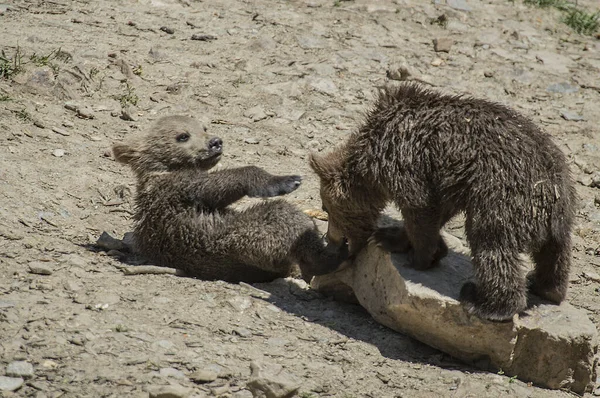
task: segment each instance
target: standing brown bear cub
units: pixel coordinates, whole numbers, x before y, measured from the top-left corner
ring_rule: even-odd
[[[311,157],[311,166],[320,178],[322,203],[329,216],[328,238],[332,243],[347,237],[353,256],[371,240],[389,251],[409,252],[413,267],[424,270],[435,266],[448,250],[440,234],[440,228],[458,212],[466,214],[466,236],[472,252],[476,283],[468,282],[461,289],[460,298],[470,312],[489,320],[507,320],[527,307],[527,289],[544,298],[559,304],[566,296],[571,253],[571,235],[576,195],[565,157],[549,137],[529,120],[507,107],[481,99],[444,95],[424,89],[413,83],[383,89],[364,123],[341,148],[328,155]],[[376,222],[381,212],[389,201],[394,202],[403,214],[404,228],[385,228],[376,230]],[[525,278],[519,254],[523,252],[531,253],[536,268]]]
[[[181,269],[190,275],[209,280],[259,282],[287,276],[294,264],[298,264],[305,279],[335,270],[346,257],[344,250],[330,250],[326,248],[312,220],[292,205],[280,199],[262,202],[242,211],[236,211],[228,206],[245,196],[265,198],[287,194],[297,189],[301,182],[300,176],[274,176],[259,168],[252,166],[209,172],[219,161],[223,152],[223,140],[208,135],[205,128],[192,118],[184,116],[169,116],[160,119],[148,134],[127,144],[115,144],[113,150],[116,160],[129,165],[136,174],[137,180],[134,239],[137,250],[153,264]]]

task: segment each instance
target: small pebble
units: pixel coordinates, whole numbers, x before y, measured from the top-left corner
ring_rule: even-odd
[[[66,102],[64,106],[67,109],[75,112],[79,109],[79,105],[73,102]]]
[[[208,34],[194,34],[191,36],[191,40],[204,41],[210,41],[215,40],[218,38],[216,36]]]
[[[169,27],[163,26],[159,29],[162,31],[168,34],[172,34],[176,31],[174,29]]]
[[[17,378],[2,376],[0,376],[0,391],[15,391],[17,390],[23,385],[24,381],[22,378]]]
[[[574,112],[564,110],[562,111],[561,112],[561,117],[564,119],[568,121],[584,121],[585,119],[584,117]]]
[[[431,65],[437,67],[443,65],[444,61],[442,59],[438,58],[437,58],[432,61],[431,60]]]
[[[185,374],[181,371],[177,369],[173,368],[163,368],[159,370],[159,374],[163,377],[168,377],[176,379],[183,380],[186,378]]]
[[[228,393],[230,390],[230,386],[229,384],[225,384],[225,385],[217,387],[212,388],[211,391],[214,396],[218,397]],[[272,394],[271,397],[275,398],[274,394],[273,396]],[[286,397],[282,397],[280,398],[284,398]]]
[[[148,387],[149,398],[185,398],[191,393],[191,389],[178,385],[174,384],[173,385],[163,386],[154,386]]]
[[[242,296],[236,296],[227,300],[227,302],[233,309],[237,311],[242,312],[252,306],[252,302],[248,297]]]
[[[10,308],[15,307],[15,303],[10,301],[2,300],[0,300],[0,309],[5,308]]]
[[[451,39],[446,37],[442,38],[437,38],[433,40],[434,50],[436,52],[444,52],[448,53],[454,43],[455,42]]]
[[[85,346],[86,338],[83,336],[79,335],[75,335],[66,340],[72,344],[78,346]]]
[[[490,78],[494,76],[494,75],[493,71],[485,71],[484,74],[485,77]]]
[[[34,375],[34,369],[32,364],[28,362],[24,361],[16,361],[9,364],[6,369],[6,376],[13,377],[18,377],[29,378]]]
[[[587,175],[580,175],[582,176],[578,176],[577,181],[581,184],[585,186],[592,186],[593,184],[593,180],[591,176]]]
[[[250,390],[255,397],[260,397],[264,396],[274,398],[282,398],[295,396],[300,386],[297,382],[291,379],[290,376],[284,373],[273,374],[262,369],[258,363],[252,361],[251,366],[251,377],[246,386],[246,388]]]
[[[46,263],[37,261],[35,262],[31,262],[27,265],[29,265],[29,272],[33,274],[44,275],[51,275],[53,271],[51,269]]]
[[[549,92],[558,93],[574,93],[580,90],[578,86],[571,85],[570,83],[566,82],[560,82],[562,83],[557,83],[549,85],[546,90]]]
[[[598,273],[585,271],[582,274],[583,277],[589,280],[596,282],[600,282],[600,276]]]
[[[244,116],[249,118],[254,122],[256,122],[268,118],[268,116],[264,109],[259,106],[255,106],[255,107],[249,109],[244,112]]]
[[[246,338],[250,337],[252,336],[252,332],[249,330],[245,328],[237,328],[233,330],[233,332],[241,337]]]
[[[77,111],[77,116],[83,119],[94,119],[94,115],[92,111],[86,108],[79,108]]]
[[[245,140],[243,141],[248,144],[259,144],[260,141],[258,139],[251,137],[243,139]]]
[[[188,377],[193,381],[197,383],[206,383],[211,382],[217,379],[218,376],[216,372],[209,370],[202,369],[195,372]]]
[[[58,157],[63,157],[65,154],[65,150],[63,149],[55,149],[52,153],[53,156]]]
[[[133,110],[129,107],[124,107],[121,111],[121,119],[127,121],[136,121],[135,117],[133,115]]]
[[[65,136],[70,136],[70,133],[60,128],[56,127],[52,127],[52,131],[60,135]]]

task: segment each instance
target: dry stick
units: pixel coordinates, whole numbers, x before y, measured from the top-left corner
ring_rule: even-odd
[[[161,274],[166,274],[182,276],[183,272],[179,270],[172,268],[162,267],[149,265],[141,266],[128,266],[114,265],[118,268],[126,275],[154,274],[158,275]]]

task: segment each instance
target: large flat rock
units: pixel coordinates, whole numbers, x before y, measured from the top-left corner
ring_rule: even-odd
[[[314,278],[312,287],[344,299],[355,298],[377,321],[397,331],[401,332],[475,366],[492,371],[502,370],[505,374],[544,387],[554,389],[564,388],[580,394],[591,391],[596,380],[596,369],[598,338],[596,329],[585,313],[565,302],[559,306],[543,303],[532,296],[530,308],[522,314],[515,315],[512,322],[499,323],[482,320],[466,313],[458,301],[458,294],[463,283],[473,275],[469,257],[453,250],[436,269],[422,272],[407,268],[407,256],[386,252],[374,246],[369,246],[358,257],[352,266],[336,273]],[[452,248],[452,237],[445,235],[446,240]]]

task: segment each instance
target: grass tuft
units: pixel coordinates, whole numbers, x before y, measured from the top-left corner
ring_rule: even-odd
[[[591,35],[597,31],[600,24],[600,11],[595,13],[591,13],[584,11],[580,9],[573,8],[567,12],[563,19],[563,22],[577,32],[577,33],[585,35]]]
[[[576,32],[585,35],[592,35],[597,31],[600,26],[600,11],[595,13],[591,13],[577,6],[576,2],[564,0],[524,0],[524,4],[544,8],[553,7],[561,11],[565,14],[562,19],[563,24],[564,23]]]
[[[1,52],[0,55],[0,79],[11,79],[17,74],[22,71],[22,54],[19,47],[17,47],[15,52],[12,56],[8,56],[3,49]]]

